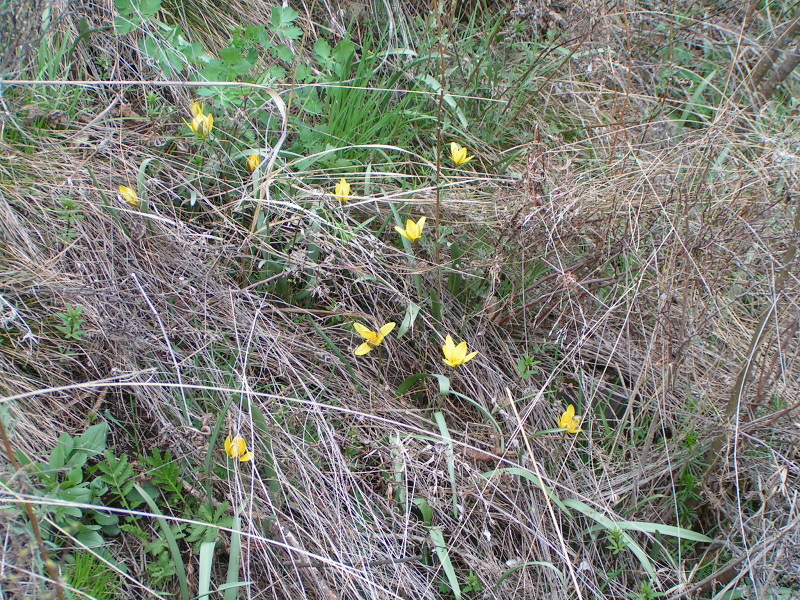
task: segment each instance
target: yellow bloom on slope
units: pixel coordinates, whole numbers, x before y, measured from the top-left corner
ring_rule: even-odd
[[[410,218],[407,222],[405,230],[397,225],[393,228],[403,237],[413,243],[417,241],[421,238],[423,228],[424,228],[426,217],[422,216],[415,224]]]
[[[252,460],[253,456],[253,453],[248,451],[245,439],[240,436],[236,436],[232,439],[229,435],[224,442],[225,451],[231,459],[237,459],[241,462],[246,462]]]
[[[247,167],[250,173],[255,172],[261,164],[261,156],[257,154],[253,154],[248,157],[247,162]]]
[[[346,202],[350,199],[350,195],[351,187],[344,177],[337,184],[335,188],[335,197],[342,202]]]
[[[369,330],[367,327],[359,323],[354,323],[354,328],[366,341],[359,346],[355,351],[355,356],[361,356],[365,355],[382,343],[383,339],[395,328],[396,322],[389,322],[380,328],[377,332]]]
[[[478,353],[477,351],[467,354],[468,348],[466,341],[463,341],[456,346],[452,338],[449,334],[446,337],[445,343],[442,347],[445,363],[454,368],[464,364],[474,358]]]
[[[575,415],[575,408],[571,403],[560,417],[558,422],[559,428],[565,429],[568,433],[575,434],[579,433],[581,431],[580,426],[580,417]]]
[[[123,199],[129,204],[137,208],[140,207],[140,202],[137,194],[135,190],[127,186],[119,185],[119,192]]]
[[[470,161],[475,157],[473,156],[467,156],[468,151],[466,147],[462,147],[462,146],[455,142],[450,143],[451,154],[451,158],[455,166],[458,167],[465,164]]]
[[[213,115],[211,114],[205,115],[202,107],[198,102],[194,102],[191,109],[193,117],[191,121],[187,123],[192,131],[200,138],[206,138],[211,132],[213,128]]]

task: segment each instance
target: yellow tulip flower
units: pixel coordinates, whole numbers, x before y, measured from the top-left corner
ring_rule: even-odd
[[[140,202],[137,194],[135,190],[127,186],[119,185],[119,192],[123,199],[129,204],[137,208],[141,207],[140,206]]]
[[[194,102],[191,109],[193,117],[191,121],[187,123],[190,128],[199,138],[204,139],[210,134],[213,128],[213,115],[211,114],[206,115],[203,110],[202,106],[198,102]]]
[[[470,161],[475,157],[473,156],[467,156],[468,151],[466,147],[461,147],[457,142],[452,142],[450,145],[451,153],[451,157],[452,161],[456,167],[460,167]]]
[[[247,167],[250,173],[255,172],[261,164],[261,156],[257,154],[253,154],[248,157],[247,162]]]
[[[558,424],[559,428],[565,429],[567,433],[576,434],[581,431],[580,426],[581,417],[575,415],[575,408],[571,403],[559,419]]]
[[[354,323],[354,328],[366,341],[359,346],[355,351],[355,356],[361,356],[365,355],[382,343],[384,339],[396,326],[396,322],[389,322],[380,328],[377,332],[369,330],[367,327],[359,323]]]
[[[477,351],[467,354],[468,348],[466,341],[463,341],[456,345],[449,333],[446,337],[445,343],[442,347],[445,364],[455,368],[466,363],[474,358],[478,353]]]
[[[422,216],[415,224],[410,218],[407,222],[405,230],[397,225],[393,228],[403,237],[413,243],[417,241],[421,238],[423,228],[424,228],[426,217]]]
[[[229,435],[224,442],[225,451],[231,459],[237,459],[241,462],[248,462],[254,457],[253,453],[248,451],[245,439],[240,436],[236,436],[232,439]]]
[[[342,202],[347,202],[350,198],[351,185],[343,177],[337,184],[335,188],[335,196],[338,200]]]

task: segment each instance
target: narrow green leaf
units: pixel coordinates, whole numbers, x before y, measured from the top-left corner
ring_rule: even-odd
[[[619,523],[589,506],[581,501],[576,499],[566,499],[563,503],[567,506],[575,509],[596,522],[609,531],[620,531],[620,537],[625,543],[627,547],[639,560],[642,566],[654,582],[655,581],[660,587],[660,581],[650,560],[647,554],[644,550],[632,537],[625,533]]]
[[[699,542],[712,543],[712,539],[700,533],[696,532],[680,527],[655,523],[632,521],[621,521],[616,524],[618,528],[625,530],[634,530],[653,534],[657,533],[682,539]]]
[[[447,447],[446,457],[447,461],[449,478],[450,479],[453,496],[453,516],[457,519],[459,515],[458,506],[458,500],[457,485],[455,473],[455,463],[454,458],[453,443],[443,414],[438,411],[434,413],[434,418],[439,427],[442,438]]]
[[[153,498],[138,484],[134,484],[135,489],[148,505],[152,513],[157,516],[155,518],[169,547],[175,567],[181,593],[183,600],[191,600],[187,583],[185,566],[175,537],[170,527],[168,522],[163,516]]]
[[[198,593],[197,600],[207,600],[211,592],[211,579],[213,563],[214,551],[216,544],[215,542],[203,542],[200,546],[199,556],[198,583]]]
[[[437,556],[444,571],[454,596],[456,600],[461,600],[461,591],[457,575],[450,559],[441,528],[437,527],[432,527],[429,531],[429,535],[434,545]]]
[[[489,479],[495,475],[500,474],[506,474],[519,476],[525,478],[538,487],[549,497],[551,501],[559,507],[569,518],[573,517],[567,507],[567,501],[562,502],[555,492],[540,480],[540,478],[527,469],[519,467],[511,467],[498,469],[484,473],[483,476]]]
[[[225,588],[224,600],[236,600],[238,594],[239,578],[239,571],[241,547],[241,521],[238,510],[233,519],[228,567]]]
[[[563,585],[566,585],[564,574],[550,562],[538,561],[530,561],[510,568],[498,579],[493,588],[493,593],[496,593],[503,581],[518,570],[528,566],[542,566],[550,568],[557,574]]]
[[[397,337],[399,338],[403,336],[413,325],[422,307],[412,302],[408,306],[403,320],[398,330]]]
[[[439,382],[440,394],[443,395],[450,393],[450,379],[442,375],[438,374],[420,373],[409,377],[398,386],[395,398],[399,397],[405,394],[418,382],[429,377],[435,377]]]

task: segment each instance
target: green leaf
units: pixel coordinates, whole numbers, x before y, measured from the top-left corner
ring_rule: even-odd
[[[336,75],[341,79],[345,79],[349,77],[349,72],[355,52],[355,45],[347,39],[343,39],[337,44],[332,53],[333,63],[333,68]]]
[[[107,438],[109,431],[108,423],[102,422],[88,428],[80,437],[78,447],[81,451],[85,452],[90,456],[104,452],[106,448]]]
[[[277,28],[281,28],[292,24],[299,16],[299,12],[287,6],[271,6],[271,17],[270,26]]]
[[[627,549],[631,551],[639,560],[642,566],[651,578],[660,586],[660,581],[650,560],[647,554],[639,544],[631,537],[621,529],[620,523],[597,511],[581,501],[573,498],[564,500],[563,504],[567,506],[575,509],[596,522],[609,531],[620,530],[619,538],[627,545]]]
[[[144,17],[149,17],[155,15],[161,8],[161,0],[140,0],[139,10]]]
[[[399,397],[405,394],[420,380],[430,377],[434,377],[439,381],[440,393],[442,396],[447,395],[450,391],[450,380],[446,376],[438,374],[421,373],[409,377],[398,386],[395,398]]]
[[[231,536],[227,575],[225,587],[224,600],[235,600],[238,596],[240,558],[241,548],[241,521],[238,510],[233,519],[231,527],[232,531]]]
[[[115,525],[119,523],[119,516],[115,514],[108,514],[100,512],[95,512],[93,516],[96,523],[102,527],[110,526],[111,525]]]
[[[459,514],[458,505],[458,490],[455,472],[455,464],[453,446],[453,442],[443,414],[438,411],[434,413],[434,418],[440,430],[441,437],[447,448],[446,456],[449,478],[451,483],[453,507],[453,514],[454,518],[458,518]]]
[[[538,561],[530,561],[510,568],[498,579],[493,588],[493,592],[497,592],[504,580],[518,570],[528,566],[543,566],[552,569],[557,574],[563,585],[566,585],[566,581],[563,573],[550,562]]]
[[[425,499],[421,498],[413,498],[412,502],[417,508],[420,512],[423,520],[423,524],[429,527],[431,526],[433,517],[433,511],[429,504]]]
[[[196,597],[197,600],[207,600],[211,592],[211,578],[214,561],[214,553],[216,542],[203,542],[200,547],[198,562],[199,566],[198,573],[198,594]]]
[[[432,527],[429,531],[429,536],[434,545],[437,556],[441,564],[449,583],[451,589],[456,600],[461,600],[461,590],[457,575],[450,559],[441,528],[437,527]]]
[[[332,70],[334,63],[331,57],[332,49],[328,41],[323,38],[318,38],[318,39],[314,46],[313,51],[318,63],[323,70],[328,71]]]
[[[281,44],[276,46],[272,49],[272,54],[277,58],[285,62],[289,63],[293,62],[294,56],[290,48],[285,45]]]
[[[284,39],[295,40],[301,37],[303,33],[301,29],[293,25],[294,21],[298,18],[299,13],[290,7],[286,6],[273,6],[271,9],[271,17],[269,29]]]
[[[71,451],[72,438],[67,434],[62,434],[57,445],[51,453],[48,463],[48,467],[53,471],[58,471],[64,467],[66,459],[66,454]],[[65,435],[68,440],[70,441],[69,450],[64,446],[66,445],[61,442]]]
[[[315,43],[313,48],[313,52],[315,56],[319,59],[324,60],[329,60],[331,56],[331,51],[332,49],[329,43],[326,39],[320,37]]]
[[[712,539],[705,535],[680,527],[655,523],[632,521],[620,521],[615,523],[619,529],[626,530],[634,530],[654,534],[658,533],[665,535],[687,540],[708,543],[713,543]]]
[[[91,502],[91,490],[87,487],[76,486],[58,491],[58,498],[63,501],[83,504],[87,504]]]
[[[413,325],[421,309],[422,308],[411,301],[408,306],[403,320],[399,328],[397,335],[398,338],[402,337]]]
[[[97,531],[83,531],[75,536],[79,542],[89,548],[96,548],[105,546],[105,541],[102,535]]]
[[[559,507],[568,517],[572,517],[567,505],[567,501],[562,502],[555,492],[548,486],[541,481],[539,477],[527,469],[519,467],[511,467],[498,469],[481,474],[488,479],[496,475],[502,474],[515,475],[526,479],[538,487],[549,497],[551,501]]]
[[[156,519],[161,529],[163,535],[170,549],[172,557],[172,561],[179,584],[180,589],[183,600],[190,600],[191,596],[189,592],[185,567],[175,535],[166,519],[162,515],[157,505],[153,499],[141,486],[134,484],[135,489],[148,505],[151,511],[157,515]]]
[[[81,467],[75,467],[77,468],[70,469],[64,481],[63,485],[65,488],[77,486],[83,482],[83,471]]]
[[[253,65],[243,57],[241,53],[235,48],[228,47],[221,50],[220,53],[220,59],[224,65],[231,69],[238,75],[245,75],[250,71]]]
[[[154,37],[150,36],[141,40],[139,44],[140,49],[146,57],[157,62],[163,72],[167,75],[181,74],[184,70],[185,66],[185,56],[181,53]]]

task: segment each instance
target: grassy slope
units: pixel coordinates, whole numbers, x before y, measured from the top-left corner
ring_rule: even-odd
[[[796,122],[790,106],[794,80],[758,113],[745,93],[730,102],[782,13],[638,7],[529,13],[527,20],[479,9],[446,15],[439,27],[424,8],[349,5],[329,12],[313,4],[278,26],[264,6],[162,3],[162,11],[129,16],[137,27],[115,33],[112,12],[83,4],[53,24],[29,55],[19,79],[129,81],[128,85],[6,85],[0,146],[0,207],[3,320],[0,349],[4,423],[19,459],[51,464],[4,473],[3,496],[16,508],[31,492],[73,507],[73,514],[32,502],[67,584],[100,597],[140,597],[159,590],[195,597],[211,564],[214,583],[253,582],[242,597],[415,598],[452,597],[535,598],[677,597],[696,584],[704,595],[796,588],[796,430],[787,411],[797,399]],[[213,557],[200,559],[200,542],[214,540],[217,529],[129,516],[103,534],[111,564],[123,565],[124,577],[77,547],[94,540],[92,511],[74,512],[85,497],[51,453],[62,434],[78,436],[97,423],[109,424],[108,456],[128,458],[131,468],[97,455],[77,467],[86,482],[104,474],[106,486],[91,501],[151,513],[132,486],[141,484],[164,515],[231,529],[236,506],[243,540],[220,534]],[[48,587],[30,573],[46,573],[22,510],[2,510],[10,593],[40,598]],[[204,100],[216,129],[201,141],[187,127],[199,67],[238,79],[266,78],[282,100],[241,85]],[[410,330],[357,359],[353,321],[376,327],[406,318],[410,306],[420,309]],[[443,365],[439,346],[448,333],[481,354],[456,371]],[[429,219],[420,245],[402,245],[392,227],[425,214]],[[229,461],[222,448],[227,435],[243,435],[256,458],[251,463]],[[683,541],[634,522],[688,527],[716,543]],[[570,402],[583,417],[580,434],[553,431]],[[460,170],[449,164],[447,145],[456,139],[476,156]],[[445,376],[452,394],[442,396],[436,376],[403,386],[408,377],[425,373]],[[233,26],[268,24],[274,27],[246,34],[229,46]],[[341,176],[352,184],[351,200],[343,205],[332,194]],[[133,208],[117,196],[119,184],[136,189],[142,204]],[[180,73],[163,71],[186,53],[197,59]],[[255,151],[263,156],[261,169],[250,177],[244,160]],[[181,559],[163,541],[175,535]],[[225,572],[238,552],[242,568]],[[356,45],[337,44],[348,30]]]

